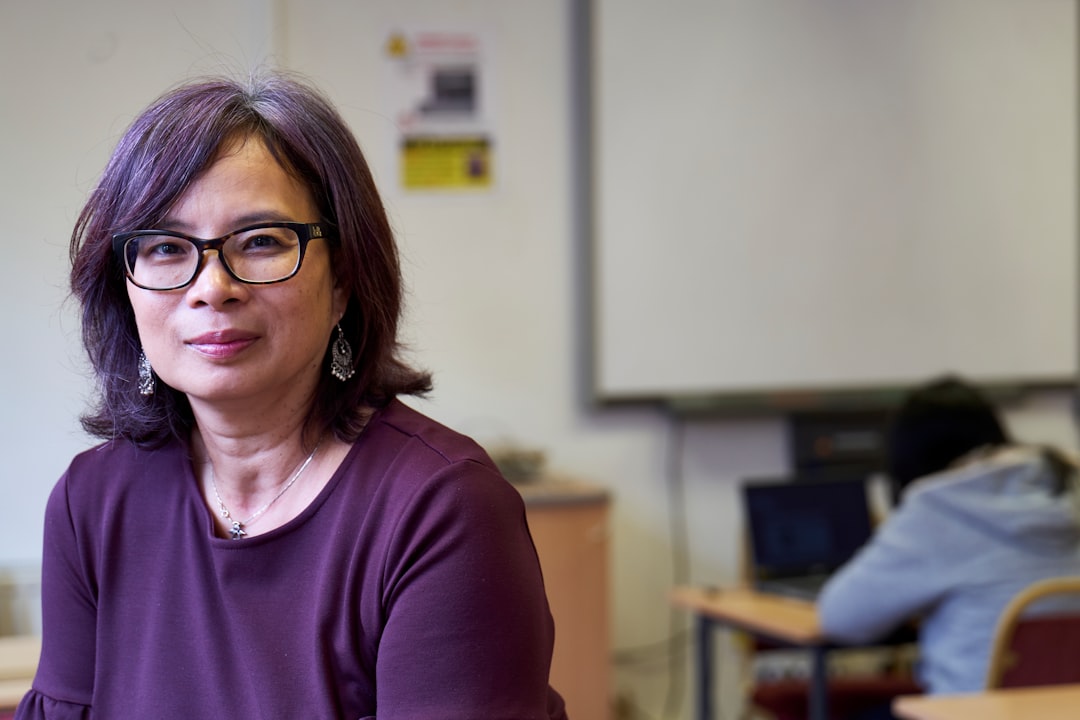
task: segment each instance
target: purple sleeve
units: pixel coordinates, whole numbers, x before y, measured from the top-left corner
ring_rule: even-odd
[[[66,474],[52,491],[46,508],[42,571],[42,610],[44,628],[41,658],[32,688],[16,710],[16,720],[71,720],[88,718],[93,689],[95,645],[96,603],[80,550],[70,511]]]
[[[384,574],[382,606],[387,615],[379,647],[376,673],[379,720],[514,718],[521,720],[544,720],[566,718],[561,698],[547,684],[555,631],[544,591],[538,559],[527,526],[523,502],[515,489],[489,467],[473,462],[458,462],[436,475],[413,497],[393,528]]]

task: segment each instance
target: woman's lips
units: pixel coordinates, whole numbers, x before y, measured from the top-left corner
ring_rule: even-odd
[[[257,339],[256,335],[240,331],[222,331],[218,332],[207,333],[185,341],[188,346],[205,356],[217,359],[227,359],[236,356],[252,345]]]

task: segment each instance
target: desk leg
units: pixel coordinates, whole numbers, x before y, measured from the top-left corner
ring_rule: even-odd
[[[812,651],[811,688],[809,714],[809,720],[828,720],[828,690],[827,649],[817,645]]]
[[[697,687],[698,701],[697,716],[699,720],[712,720],[712,672],[713,650],[712,646],[713,624],[709,618],[699,615],[697,621]]]

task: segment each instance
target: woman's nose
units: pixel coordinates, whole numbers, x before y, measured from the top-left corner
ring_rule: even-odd
[[[189,302],[194,305],[203,304],[217,306],[233,300],[240,299],[246,291],[246,285],[233,277],[225,268],[219,250],[205,250],[202,263],[190,285],[187,293]]]

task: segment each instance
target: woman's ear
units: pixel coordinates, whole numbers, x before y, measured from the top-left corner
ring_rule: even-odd
[[[332,305],[333,315],[336,319],[336,323],[339,323],[347,310],[349,298],[349,294],[344,285],[335,278],[332,293]]]
[[[347,306],[347,297],[345,297],[344,293],[341,293],[341,299],[335,298],[335,314],[337,318],[337,322],[340,323],[344,316]]]

